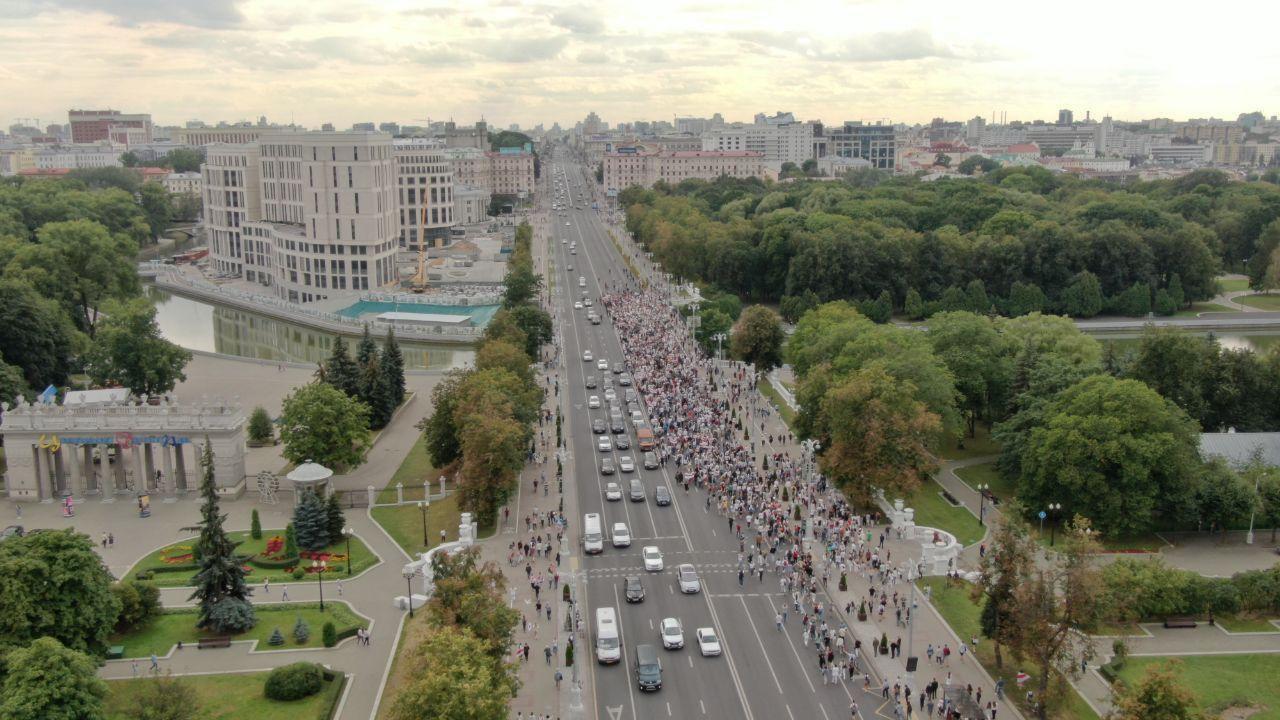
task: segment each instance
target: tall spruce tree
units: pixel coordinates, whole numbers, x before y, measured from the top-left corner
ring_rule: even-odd
[[[394,407],[398,407],[403,401],[406,394],[403,357],[392,329],[388,328],[384,346],[381,357],[382,376],[390,389],[394,403]]]
[[[394,400],[391,389],[382,371],[382,367],[376,357],[367,364],[362,366],[361,381],[361,394],[360,399],[370,408],[369,419],[369,428],[374,429],[380,429],[387,425],[395,408]]]
[[[199,619],[196,627],[223,631],[213,614],[214,608],[228,599],[248,605],[250,591],[245,582],[245,572],[240,560],[235,554],[235,545],[228,537],[223,526],[226,516],[220,513],[214,469],[214,457],[210,440],[206,437],[201,459],[203,475],[201,487],[202,507],[201,531],[194,550],[200,569],[192,581],[195,588],[189,600],[199,600]]]
[[[339,502],[337,493],[329,494],[326,504],[326,512],[328,536],[331,544],[343,538],[343,532],[345,525],[345,515]]]
[[[372,361],[377,361],[378,349],[371,336],[369,326],[365,323],[362,337],[357,347],[356,362],[358,367],[363,367]]]
[[[355,398],[359,396],[359,370],[357,365],[350,357],[345,339],[339,335],[335,337],[330,357],[323,367],[323,380],[351,397]]]
[[[328,513],[323,502],[316,493],[310,490],[304,490],[294,511],[293,524],[297,544],[301,549],[314,551],[322,549],[330,545]]]

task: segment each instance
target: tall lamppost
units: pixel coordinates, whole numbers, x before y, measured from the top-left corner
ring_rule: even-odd
[[[712,339],[716,340],[717,344],[717,359],[722,359],[722,342],[729,337],[726,333],[721,332],[713,335]]]
[[[348,527],[344,527],[342,533],[346,541],[347,567],[347,574],[349,578],[352,573],[352,562],[353,560],[351,552],[351,538],[355,531],[349,526]]]
[[[1049,503],[1047,509],[1052,517],[1051,524],[1051,547],[1054,546],[1056,538],[1056,533],[1057,519],[1062,507],[1061,503]]]
[[[319,590],[319,603],[320,611],[324,613],[323,585],[322,582],[323,574],[327,568],[327,561],[313,560],[311,566],[317,577],[317,581]]]
[[[407,596],[407,600],[410,618],[414,617],[412,585],[412,580],[415,575],[415,572],[404,572],[403,575],[406,580],[408,593]]]
[[[430,504],[429,500],[425,501],[419,501],[417,504],[422,514],[423,543],[426,548],[430,547],[429,537],[428,533],[427,514],[429,510]]]
[[[985,512],[986,494],[990,487],[989,484],[983,483],[978,483],[975,487],[980,496],[980,507],[979,522],[980,526],[984,526]]]

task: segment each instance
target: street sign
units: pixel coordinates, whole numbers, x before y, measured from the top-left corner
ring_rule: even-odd
[[[1038,513],[1038,515],[1039,519],[1043,520],[1047,517],[1047,513],[1043,510]]]

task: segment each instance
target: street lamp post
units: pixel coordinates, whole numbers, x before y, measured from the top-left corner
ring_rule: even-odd
[[[353,560],[351,552],[351,538],[355,531],[349,526],[344,528],[342,532],[345,538],[346,544],[347,564],[347,574],[349,578],[352,573],[352,562]]]
[[[717,344],[717,359],[722,359],[722,341],[728,338],[726,333],[721,332],[713,335],[712,338],[716,340]]]
[[[1054,546],[1056,538],[1056,530],[1058,515],[1062,508],[1061,503],[1050,503],[1047,508],[1049,513],[1052,515],[1051,526],[1051,547]]]
[[[417,504],[422,514],[423,543],[426,548],[430,547],[429,537],[428,533],[427,514],[429,510],[430,504],[429,500],[425,501],[419,501]]]
[[[985,526],[985,513],[986,493],[989,489],[989,484],[981,483],[975,486],[980,496],[980,505],[979,522],[980,526]]]
[[[416,573],[410,572],[404,572],[403,575],[406,580],[407,586],[407,601],[410,618],[414,617],[412,585],[412,579]]]
[[[312,568],[316,573],[319,592],[319,603],[320,611],[324,613],[323,585],[322,580],[323,574],[327,568],[327,561],[312,560]]]

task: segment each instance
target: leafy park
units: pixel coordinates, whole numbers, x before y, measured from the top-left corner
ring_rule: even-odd
[[[163,703],[164,708],[187,708],[186,714],[166,716],[183,718],[187,720],[326,720],[330,718],[341,694],[344,682],[340,675],[329,679],[322,677],[322,688],[313,694],[294,700],[275,700],[265,694],[264,687],[272,673],[268,672],[241,673],[167,678],[163,677],[126,680],[114,680],[106,682],[105,720],[137,720],[139,708]]]

